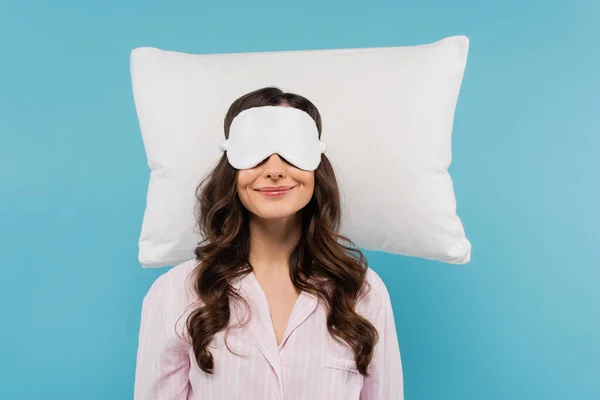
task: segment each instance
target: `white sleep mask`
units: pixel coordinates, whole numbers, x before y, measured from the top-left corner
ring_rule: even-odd
[[[288,162],[300,169],[310,171],[317,169],[320,163],[322,153],[326,151],[326,144],[319,139],[318,129],[315,122],[309,114],[294,107],[274,106],[264,106],[251,108],[243,111],[234,118],[230,127],[229,138],[220,143],[220,150],[227,153],[228,162],[236,169],[249,169],[256,166],[273,154],[278,154]]]

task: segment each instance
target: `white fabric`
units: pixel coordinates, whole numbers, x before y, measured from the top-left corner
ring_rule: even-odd
[[[457,213],[452,180],[447,170],[451,161],[451,137],[455,110],[466,62],[469,42],[466,37],[456,35],[428,45],[381,48],[204,55],[194,55],[149,48],[136,48],[131,55],[131,70],[135,102],[151,174],[139,247],[139,260],[145,268],[175,265],[192,257],[194,248],[200,239],[196,232],[194,215],[195,189],[201,178],[210,171],[220,156],[219,142],[223,140],[223,118],[230,104],[241,95],[265,86],[274,86],[306,96],[319,108],[323,119],[322,139],[327,142],[327,155],[336,170],[344,207],[342,232],[362,248],[456,263],[469,262],[471,247]]]
[[[325,142],[319,140],[318,129],[315,122],[310,115],[303,111],[292,107],[267,106],[248,109],[241,112],[233,119],[229,133],[229,139],[220,142],[220,150],[226,151],[229,163],[236,169],[248,169],[254,167],[271,155],[277,153],[287,161],[298,168],[310,171],[315,170],[320,163],[321,155],[326,149]]]

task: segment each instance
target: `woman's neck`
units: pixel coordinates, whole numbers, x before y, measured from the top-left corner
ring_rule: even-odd
[[[291,252],[297,244],[301,234],[301,215],[299,213],[292,216],[275,220],[267,220],[252,216],[249,221],[250,239],[250,252],[249,257],[255,274],[260,275],[272,275],[289,274],[289,257]]]

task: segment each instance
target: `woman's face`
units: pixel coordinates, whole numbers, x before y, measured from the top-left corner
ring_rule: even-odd
[[[312,198],[314,190],[314,171],[307,171],[301,170],[288,163],[277,154],[273,154],[267,159],[252,169],[239,170],[237,177],[237,192],[242,203],[251,213],[260,218],[267,219],[278,219],[293,215],[306,206]]]

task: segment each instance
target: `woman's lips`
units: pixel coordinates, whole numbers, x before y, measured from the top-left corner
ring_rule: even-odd
[[[280,197],[285,195],[291,191],[294,187],[284,186],[279,186],[277,187],[268,187],[257,189],[256,190],[260,193],[268,197]]]

